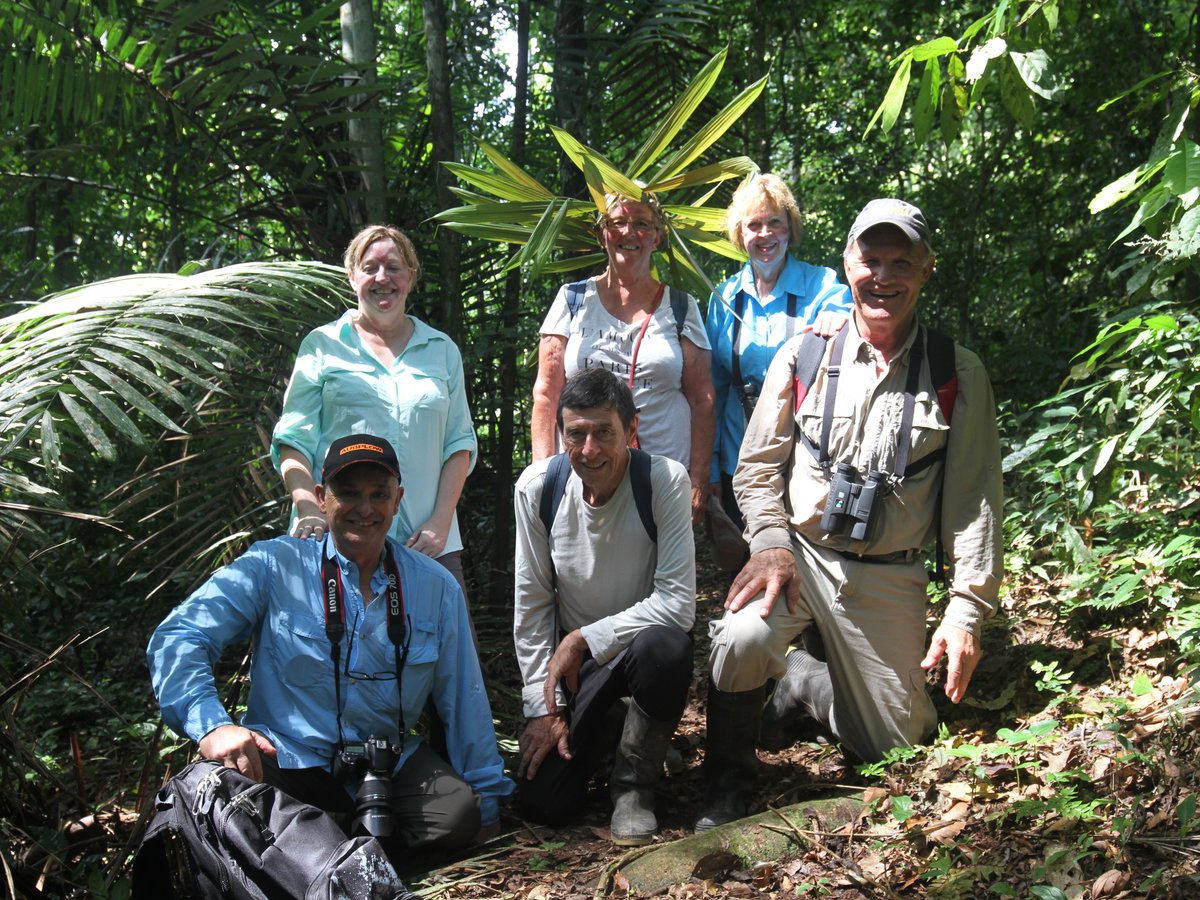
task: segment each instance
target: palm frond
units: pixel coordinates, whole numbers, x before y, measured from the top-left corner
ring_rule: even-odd
[[[588,207],[605,212],[605,195],[615,193],[639,201],[647,191],[659,198],[666,193],[689,191],[758,172],[754,161],[742,155],[687,169],[718,141],[758,97],[767,82],[764,77],[740,93],[673,151],[669,149],[716,84],[727,55],[722,50],[703,66],[624,167],[559,127],[551,130],[565,154],[583,173],[589,199],[556,196],[490,145],[480,145],[481,152],[496,166],[497,172],[459,163],[444,163],[468,188],[454,190],[468,205],[442,211],[433,218],[446,227],[481,239],[522,245],[508,265],[527,268],[532,276],[581,268],[603,258],[595,253],[595,232],[583,213]],[[716,188],[691,201],[664,205],[667,238],[655,264],[660,271],[669,270],[677,283],[706,296],[713,284],[692,252],[697,249],[736,259],[744,258],[723,236],[723,210],[705,206]],[[657,162],[657,170],[647,183],[637,179]],[[554,253],[567,257],[552,260]]]

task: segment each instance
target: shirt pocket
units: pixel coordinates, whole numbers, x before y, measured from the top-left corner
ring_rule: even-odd
[[[325,622],[313,614],[284,609],[278,612],[278,626],[271,635],[270,652],[274,659],[274,667],[285,684],[301,687],[312,687],[331,682],[333,665],[330,642],[325,630]]]
[[[911,469],[924,461],[921,471],[914,473],[913,478],[920,479],[931,477],[936,469],[932,461],[943,459],[949,436],[949,427],[942,416],[936,403],[926,395],[919,395],[915,403],[907,469]]]
[[[387,399],[380,394],[381,379],[377,371],[367,366],[344,366],[331,369],[326,373],[322,386],[322,429],[325,434],[336,435],[359,432],[374,432],[371,423],[379,418]]]

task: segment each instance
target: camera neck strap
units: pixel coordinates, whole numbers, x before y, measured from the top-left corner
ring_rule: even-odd
[[[909,352],[908,366],[900,428],[898,432],[894,469],[888,480],[889,489],[899,485],[907,471],[910,446],[910,435],[914,416],[915,402],[924,355],[924,328],[918,325],[919,330]],[[821,434],[817,457],[819,465],[828,473],[833,463],[829,451],[833,415],[840,374],[842,356],[850,326],[848,324],[840,330],[835,338],[826,374],[827,382],[825,390]]]
[[[339,751],[345,745],[342,724],[342,697],[340,687],[341,663],[341,643],[345,636],[345,594],[341,569],[326,536],[326,544],[322,548],[322,582],[323,608],[326,634],[330,644],[330,654],[333,665]],[[399,570],[391,547],[385,545],[384,564],[387,580],[385,591],[388,636],[394,649],[398,706],[399,745],[402,753],[406,727],[403,708],[402,673],[408,650],[406,616]]]

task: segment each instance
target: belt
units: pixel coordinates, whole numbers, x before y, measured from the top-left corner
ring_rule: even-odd
[[[918,549],[909,549],[886,554],[874,555],[862,555],[847,551],[833,551],[849,561],[873,564],[888,564],[907,563],[915,559],[919,551]]]

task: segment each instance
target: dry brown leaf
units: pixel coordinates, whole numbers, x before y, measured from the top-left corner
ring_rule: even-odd
[[[943,819],[947,821],[954,821],[965,820],[970,816],[971,804],[965,801],[957,801],[943,814]]]
[[[531,888],[524,896],[526,900],[551,900],[550,886],[543,884],[538,884]],[[626,884],[626,892],[629,886]]]
[[[1046,770],[1053,773],[1058,773],[1063,771],[1068,767],[1072,754],[1071,749],[1067,749],[1060,752],[1055,752],[1043,754],[1043,758],[1046,764]]]
[[[953,821],[932,831],[928,835],[929,839],[945,846],[953,845],[954,839],[963,831],[966,826],[966,821]]]
[[[1127,890],[1130,886],[1132,881],[1130,873],[1116,869],[1112,869],[1101,874],[1093,883],[1091,890],[1093,897],[1101,897],[1112,896]]]
[[[1106,776],[1111,766],[1112,762],[1111,758],[1106,756],[1100,756],[1093,760],[1090,772],[1093,781],[1100,781]]]
[[[878,854],[871,853],[860,859],[858,864],[860,870],[864,875],[873,880],[881,878],[887,872],[887,866],[885,861]]]

